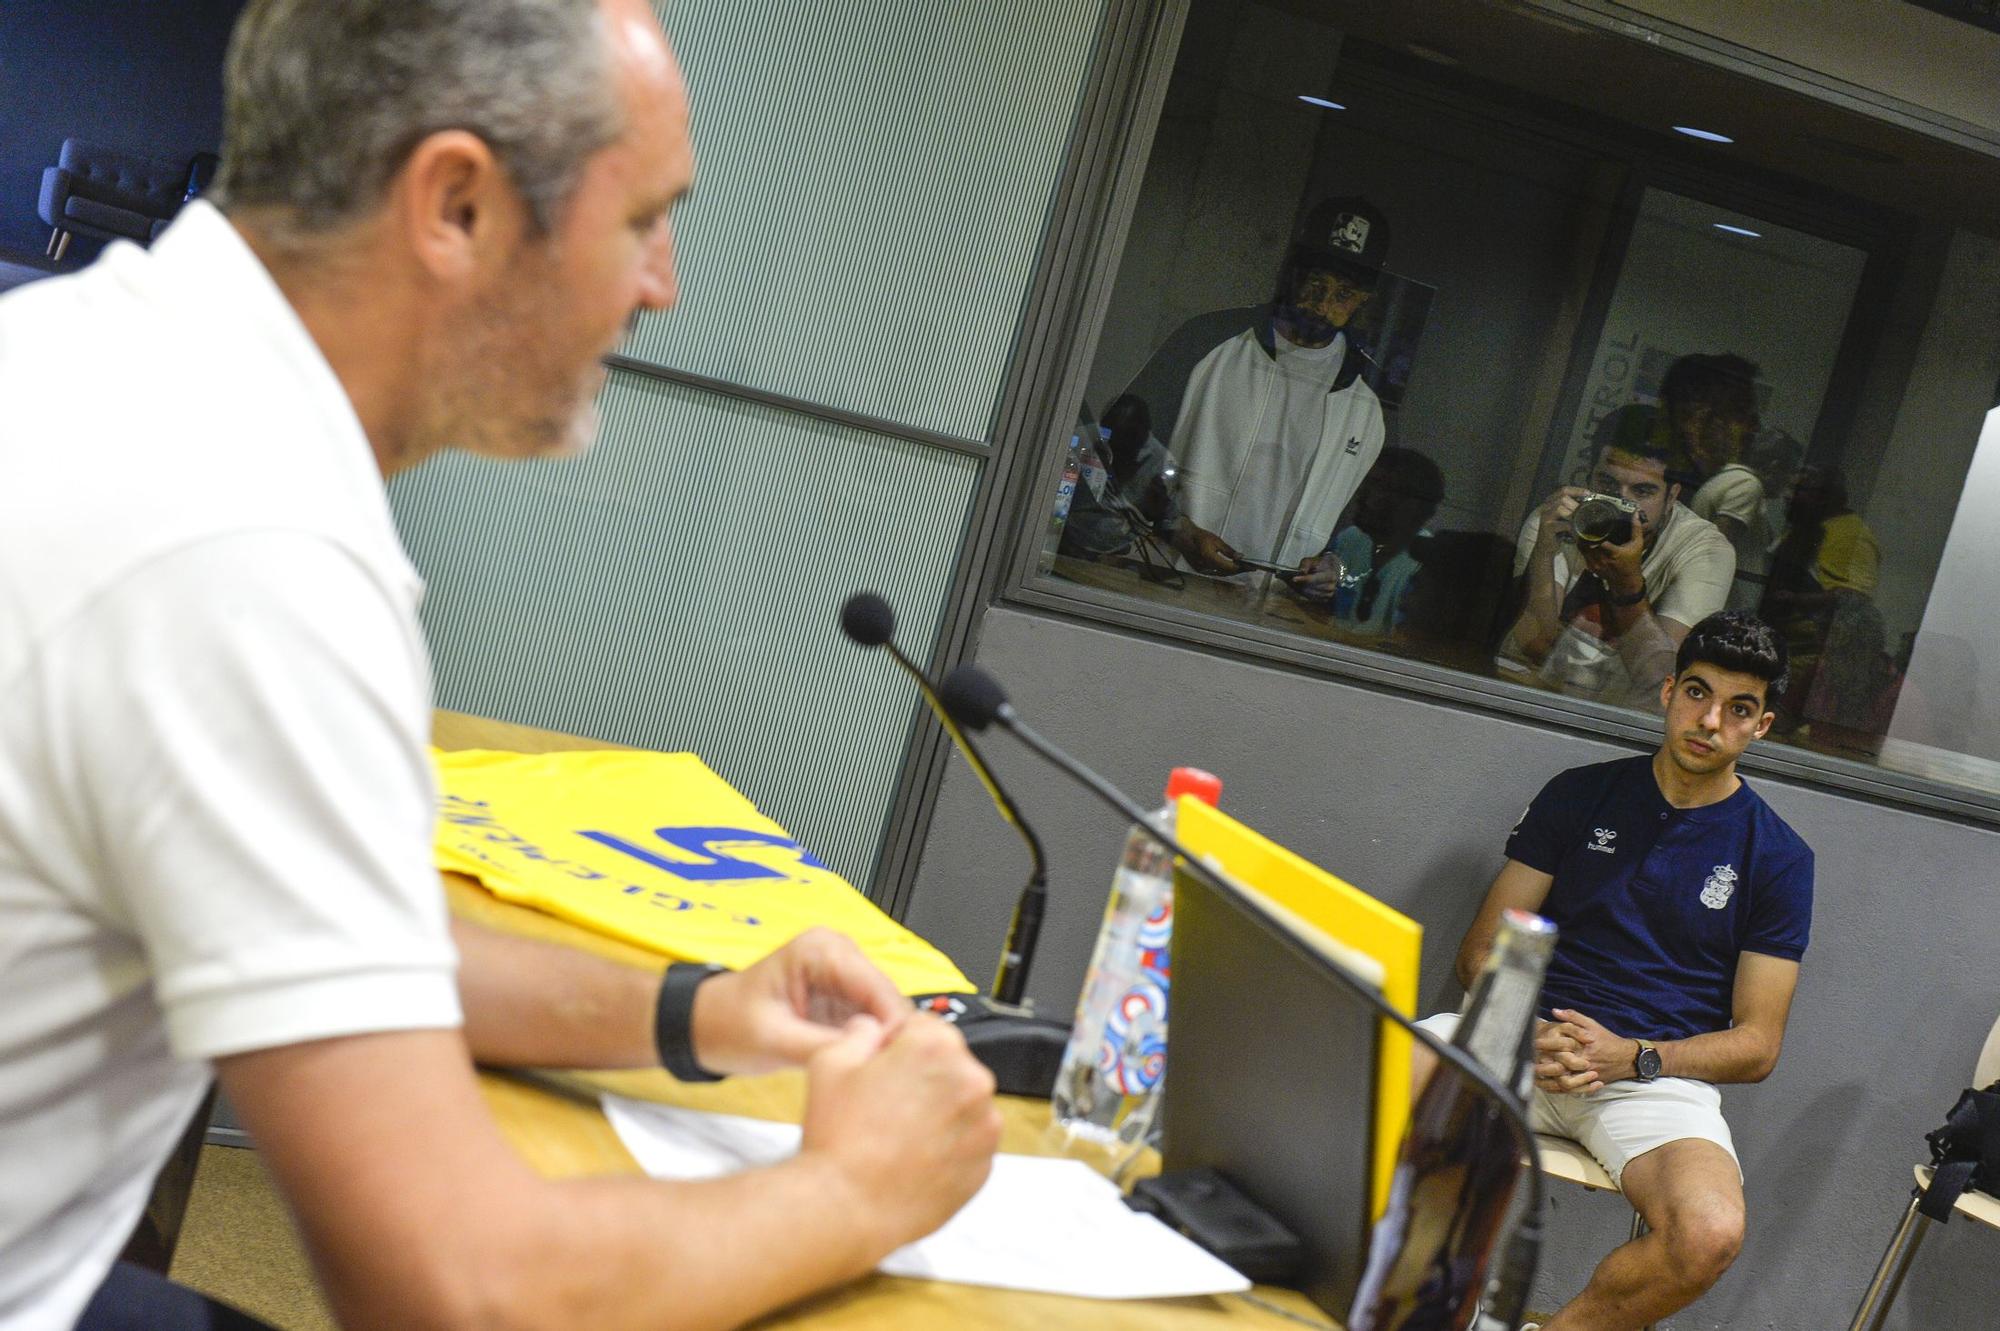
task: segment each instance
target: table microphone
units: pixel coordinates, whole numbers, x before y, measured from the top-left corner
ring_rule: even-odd
[[[953,719],[927,677],[893,642],[895,618],[892,608],[877,594],[863,592],[850,597],[840,613],[843,632],[858,645],[883,647],[916,684],[934,715],[987,791],[1003,819],[1013,827],[1026,844],[1032,859],[1031,875],[1016,904],[990,996],[999,1002],[1021,1004],[1045,909],[1047,888],[1046,860],[1041,842],[983,759],[978,750]]]
[[[1479,1087],[1500,1112],[1514,1134],[1526,1167],[1530,1197],[1499,1267],[1490,1312],[1508,1328],[1518,1327],[1539,1258],[1544,1190],[1538,1149],[1523,1108],[1503,1084],[1473,1057],[1417,1026],[1379,993],[1340,965],[1330,969],[1356,996],[1433,1053],[1443,1063]],[[942,704],[962,729],[979,734],[996,723],[1031,750],[1085,788],[1180,858],[1186,871],[1229,900],[1242,900],[1245,892],[1183,846],[1174,835],[1158,827],[1146,810],[1100,775],[1069,756],[1024,723],[997,681],[983,669],[970,664],[959,666],[946,677],[939,692]]]
[[[863,647],[883,647],[911,678],[954,745],[986,789],[1003,819],[1023,838],[1032,859],[1031,876],[1016,902],[989,999],[957,993],[916,996],[916,1006],[958,1026],[972,1050],[993,1072],[1000,1092],[1049,1098],[1070,1032],[1070,1025],[1034,1017],[1024,1004],[1025,983],[1034,957],[1047,899],[1046,859],[1040,840],[972,743],[946,709],[929,679],[893,642],[896,615],[881,596],[866,591],[850,597],[841,609],[841,626],[847,637]]]

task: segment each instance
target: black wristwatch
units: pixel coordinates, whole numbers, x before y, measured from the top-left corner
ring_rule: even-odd
[[[695,992],[702,983],[729,969],[720,965],[676,963],[667,968],[658,994],[654,1035],[662,1066],[677,1080],[686,1083],[713,1082],[724,1078],[700,1066],[693,1049],[691,1024]]]
[[[1635,1078],[1642,1083],[1654,1082],[1662,1073],[1662,1058],[1657,1048],[1652,1042],[1642,1039],[1637,1039],[1638,1051],[1635,1057]]]
[[[1627,596],[1619,597],[1615,596],[1607,598],[1610,605],[1621,608],[1628,608],[1636,605],[1647,599],[1647,592],[1643,585],[1641,589]]]

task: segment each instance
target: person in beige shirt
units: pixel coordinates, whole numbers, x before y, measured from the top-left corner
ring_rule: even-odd
[[[1723,499],[1744,488],[1741,475],[1709,494],[1709,487],[1726,469],[1742,461],[1761,424],[1756,388],[1759,366],[1734,353],[1696,353],[1676,358],[1661,380],[1658,392],[1669,459],[1668,476],[1692,496],[1689,507],[1712,521],[1721,513],[1720,528],[1733,543],[1740,536],[1734,524],[1748,520],[1738,506],[1722,504]]]
[[[1523,582],[1523,608],[1502,641],[1495,663],[1501,670],[1557,691],[1630,706],[1654,706],[1660,683],[1671,674],[1675,652],[1692,625],[1723,608],[1734,573],[1735,552],[1718,528],[1678,502],[1681,488],[1667,479],[1668,461],[1655,408],[1633,404],[1610,414],[1599,428],[1589,487],[1563,486],[1526,517],[1519,536],[1514,572]],[[1569,522],[1579,503],[1592,492],[1620,497],[1637,507],[1631,535],[1624,543],[1577,544]]]

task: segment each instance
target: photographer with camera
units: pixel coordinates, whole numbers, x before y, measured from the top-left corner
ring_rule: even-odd
[[[1723,608],[1734,573],[1735,551],[1720,530],[1678,502],[1680,487],[1668,480],[1668,451],[1659,411],[1636,403],[1611,412],[1598,427],[1589,487],[1558,488],[1524,523],[1517,547],[1514,575],[1523,581],[1523,608],[1502,642],[1495,662],[1501,669],[1558,691],[1631,706],[1651,706],[1691,625]]]

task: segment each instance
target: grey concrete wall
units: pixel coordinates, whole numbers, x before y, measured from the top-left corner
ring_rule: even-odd
[[[1757,787],[1815,848],[1819,869],[1814,933],[1781,1066],[1767,1083],[1724,1091],[1747,1176],[1752,1229],[1742,1259],[1711,1295],[1671,1322],[1672,1327],[1818,1331],[1845,1326],[1909,1193],[1911,1165],[1962,1085],[2000,1003],[2000,837],[1990,830],[1885,808],[1802,786],[1758,779]],[[1001,679],[1028,721],[1135,794],[1157,794],[1171,765],[1197,762],[1225,777],[1225,809],[1418,919],[1427,931],[1422,999],[1427,1010],[1456,1004],[1450,957],[1495,870],[1506,832],[1544,779],[1564,768],[1617,755],[1617,747],[1487,714],[1234,660],[1003,606],[986,614],[976,658]],[[1053,1014],[1073,1007],[1123,831],[1110,815],[997,735],[985,748],[1049,847],[1053,898],[1030,991]],[[1027,861],[974,780],[955,767],[944,782],[908,920],[982,982],[988,978]],[[1890,1325],[1902,1331],[1981,1331],[1999,1324],[2000,1270],[1994,1233],[1960,1220],[1929,1237]],[[1628,1214],[1620,1201],[1557,1186],[1537,1307],[1550,1308],[1581,1287],[1596,1259],[1621,1239]]]

